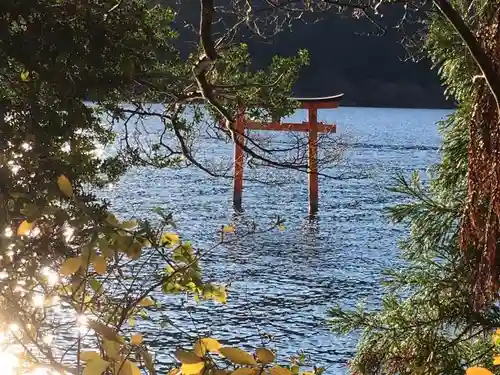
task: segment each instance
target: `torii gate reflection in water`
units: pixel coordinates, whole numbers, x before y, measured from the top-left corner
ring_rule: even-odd
[[[234,173],[233,196],[233,206],[235,210],[242,211],[243,176],[244,162],[244,151],[240,145],[244,144],[244,134],[246,130],[294,131],[309,132],[308,147],[308,180],[309,202],[309,215],[314,216],[318,211],[318,200],[319,196],[318,177],[317,154],[317,141],[319,132],[332,133],[336,132],[336,124],[328,124],[318,123],[317,118],[317,109],[332,109],[337,108],[344,94],[340,94],[334,96],[315,98],[291,98],[301,103],[300,108],[308,110],[308,121],[301,123],[288,123],[274,122],[265,124],[248,120],[241,116],[236,119],[235,128],[235,133],[236,141],[234,147]]]

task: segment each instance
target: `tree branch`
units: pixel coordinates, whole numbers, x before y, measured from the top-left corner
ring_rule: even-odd
[[[448,0],[433,0],[434,4],[442,14],[450,23],[455,29],[465,44],[485,78],[491,92],[495,99],[497,106],[497,110],[500,116],[500,80],[497,73],[492,59],[488,55],[458,12],[453,7]]]

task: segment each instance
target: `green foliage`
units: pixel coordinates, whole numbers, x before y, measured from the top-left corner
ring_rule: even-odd
[[[335,308],[330,311],[332,328],[339,333],[362,331],[356,355],[351,364],[351,372],[362,374],[464,374],[465,368],[480,365],[489,367],[492,363],[491,333],[500,325],[500,309],[494,303],[478,313],[471,300],[468,280],[473,273],[473,266],[465,260],[460,250],[458,234],[467,195],[468,124],[473,112],[474,97],[472,88],[477,70],[453,28],[437,15],[431,15],[426,48],[435,65],[440,67],[439,71],[447,90],[459,103],[459,109],[439,125],[444,138],[441,153],[441,161],[430,170],[430,183],[424,185],[415,171],[408,179],[398,175],[395,187],[390,190],[408,198],[408,202],[391,208],[388,215],[397,223],[404,224],[411,232],[400,244],[401,254],[406,264],[400,269],[387,271],[384,283],[384,294],[380,308],[375,311],[368,311],[362,307],[352,311]],[[470,17],[470,25],[475,25],[474,18]],[[485,16],[478,13],[476,17]]]
[[[88,2],[77,0],[7,0],[0,3],[0,208],[0,337],[2,346],[21,348],[16,354],[20,374],[39,373],[45,365],[54,374],[66,373],[135,375],[145,371],[155,375],[155,361],[141,334],[130,332],[142,320],[149,319],[149,310],[163,308],[153,293],[186,293],[199,300],[210,299],[223,303],[228,299],[224,285],[206,282],[198,263],[204,253],[176,234],[171,215],[160,210],[152,220],[124,220],[115,216],[106,201],[98,199],[89,191],[115,181],[131,167],[145,165],[144,153],[151,155],[149,165],[165,167],[178,164],[186,150],[162,154],[165,137],[151,140],[152,147],[146,151],[133,144],[125,131],[126,147],[113,156],[101,157],[95,148],[113,146],[117,140],[116,122],[150,116],[155,117],[174,141],[177,133],[195,131],[201,120],[195,116],[190,122],[180,117],[175,108],[183,94],[197,89],[190,62],[183,61],[174,46],[176,34],[170,27],[175,13],[170,9],[151,5],[145,0],[99,0]],[[248,55],[242,45],[223,54],[210,73],[219,77],[212,82],[232,85],[238,101],[253,106],[265,101],[272,112],[284,113],[293,109],[286,98],[299,68],[307,59],[304,53],[292,59],[275,59],[267,72],[250,72]],[[144,102],[164,103],[160,113],[147,112]],[[15,353],[3,352],[0,359],[3,374],[11,374],[4,357]],[[221,243],[233,231],[221,230]],[[62,353],[53,348],[52,340],[65,349]],[[262,86],[281,77],[277,86]],[[68,362],[67,353],[77,359]],[[233,98],[222,103],[234,103]]]

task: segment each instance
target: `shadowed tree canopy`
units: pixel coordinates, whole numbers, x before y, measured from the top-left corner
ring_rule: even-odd
[[[317,14],[305,14],[299,19],[281,26],[279,32],[275,34],[276,19],[270,18],[268,28],[262,30],[262,35],[258,35],[246,25],[240,25],[238,32],[248,42],[254,67],[263,67],[269,62],[274,54],[289,56],[294,55],[302,47],[310,52],[310,64],[301,70],[297,81],[293,89],[296,94],[306,96],[321,96],[339,92],[346,93],[341,105],[437,108],[451,107],[454,102],[446,100],[438,77],[435,71],[430,70],[431,64],[414,46],[410,52],[404,44],[409,42],[408,36],[423,26],[419,23],[407,23],[404,30],[395,28],[400,22],[404,11],[401,7],[380,6],[384,17],[375,17],[376,25],[354,9],[348,9],[340,15],[335,9],[321,14],[321,20]],[[197,0],[187,0],[175,6],[180,9],[177,26],[181,35],[180,40],[190,40],[189,34],[197,31],[185,25],[190,23],[194,25],[198,24]],[[231,0],[217,2],[226,21],[214,26],[226,30],[235,24],[236,14],[230,14]],[[256,9],[270,9],[265,1],[252,3]],[[180,47],[181,51],[187,51],[193,44],[183,43]],[[256,11],[255,18],[262,17],[264,12]],[[259,22],[258,26],[264,26],[264,22]],[[246,15],[244,7],[240,12]]]

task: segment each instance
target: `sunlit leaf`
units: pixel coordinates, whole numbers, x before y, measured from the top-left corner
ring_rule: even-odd
[[[131,221],[125,221],[123,222],[118,226],[122,229],[131,230],[136,228],[138,224],[136,220],[129,220]]]
[[[138,333],[131,335],[131,341],[130,341],[132,345],[140,345],[142,343],[143,339],[143,335],[139,333]]]
[[[113,226],[117,226],[118,225],[118,221],[114,215],[112,214],[108,214],[108,216],[106,218],[106,222]]]
[[[466,370],[466,375],[493,375],[492,372],[484,368],[480,367],[471,367]]]
[[[103,340],[103,347],[108,357],[115,360],[119,358],[120,355],[121,345],[115,341],[104,339]]]
[[[91,361],[97,358],[101,358],[99,353],[96,351],[82,351],[80,354],[80,358],[81,360],[86,362]]]
[[[66,176],[62,175],[58,177],[57,182],[59,188],[66,196],[71,197],[73,196],[73,188],[70,181],[69,180]]]
[[[214,353],[218,353],[220,348],[222,347],[222,344],[217,340],[213,338],[203,338],[200,340],[202,344],[203,344],[207,351]]]
[[[193,364],[202,361],[202,359],[193,352],[179,349],[174,353],[176,358],[183,364]]]
[[[27,236],[31,231],[34,225],[34,223],[24,220],[19,226],[17,230],[17,235],[22,236]]]
[[[225,225],[222,227],[222,231],[225,233],[233,233],[235,230],[234,226],[229,225]]]
[[[89,280],[89,283],[92,289],[97,293],[103,293],[103,287],[100,281],[93,278]]]
[[[191,363],[183,363],[181,367],[181,370],[182,374],[187,375],[197,375],[201,373],[205,366],[205,364],[202,360],[201,362]]]
[[[21,80],[24,82],[25,82],[29,81],[29,77],[30,75],[29,71],[22,71],[20,75]]]
[[[223,304],[227,303],[227,292],[225,287],[223,286],[219,286],[212,291],[213,299],[218,302]]]
[[[107,269],[107,265],[106,258],[105,258],[102,256],[96,256],[93,261],[92,263],[95,271],[100,275],[102,275],[106,273]]]
[[[97,357],[99,358],[95,358],[88,362],[84,370],[82,375],[101,375],[108,367],[110,363],[109,362],[102,359],[103,358]]]
[[[165,233],[161,236],[160,243],[162,245],[170,245],[170,246],[178,244],[180,242],[180,238],[178,234],[174,233]]]
[[[108,340],[114,341],[118,343],[124,343],[124,342],[123,338],[119,336],[115,329],[97,321],[91,320],[89,320],[88,324],[90,328],[94,329],[93,330],[104,338]]]
[[[195,345],[194,346],[194,353],[199,357],[203,357],[205,354],[207,349],[206,348],[201,341],[197,341]]]
[[[291,371],[288,369],[283,367],[277,366],[275,366],[269,370],[270,375],[293,375]]]
[[[125,365],[124,367],[129,370],[128,371],[126,374],[127,375],[141,375],[141,371],[140,370],[135,363],[132,362],[128,360],[125,361]]]
[[[153,358],[152,357],[150,353],[144,348],[142,348],[141,351],[141,355],[143,359],[144,363],[150,374],[151,375],[155,375],[156,373],[154,366]]]
[[[256,361],[252,355],[242,350],[237,348],[227,347],[223,347],[219,349],[220,354],[221,354],[233,363],[243,365],[257,365]]]
[[[153,300],[151,298],[147,297],[146,297],[139,301],[138,305],[141,306],[146,307],[153,306],[155,304]]]
[[[243,368],[239,368],[231,373],[231,375],[255,375],[261,370],[259,370],[255,368],[241,367]]]
[[[264,348],[257,348],[256,351],[256,355],[258,359],[261,363],[266,364],[272,363],[275,359],[275,356],[273,352],[268,349]]]
[[[116,362],[115,365],[115,375],[141,375],[141,371],[140,370],[135,363],[132,362],[128,360],[126,360],[122,362]]]
[[[65,276],[69,276],[77,272],[80,267],[81,267],[82,263],[82,259],[80,258],[73,257],[66,260],[65,260],[61,266],[60,271],[61,275]]]

